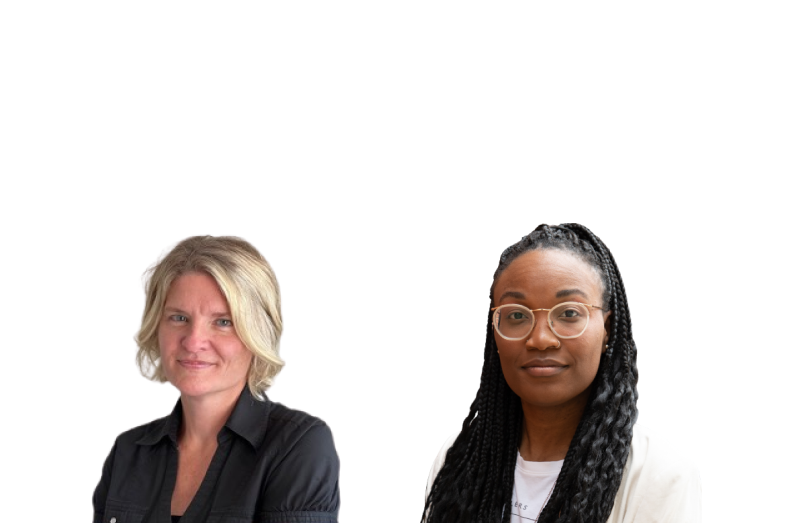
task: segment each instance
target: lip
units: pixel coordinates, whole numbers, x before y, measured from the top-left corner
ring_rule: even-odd
[[[210,367],[213,364],[211,363],[198,360],[177,360],[179,365],[187,369],[192,370],[198,370]]]
[[[520,368],[530,375],[536,377],[546,377],[558,375],[567,369],[568,365],[558,361],[549,359],[540,359],[527,362]]]

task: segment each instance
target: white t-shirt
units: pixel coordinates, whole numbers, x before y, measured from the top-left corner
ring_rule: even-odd
[[[701,489],[698,471],[687,460],[677,458],[678,453],[662,445],[654,444],[639,426],[634,425],[631,449],[608,523],[697,523],[701,521]],[[526,462],[519,456],[515,475],[511,523],[529,523],[535,519],[545,500],[533,490],[532,494],[525,493],[530,488],[524,483],[532,480],[548,483],[546,468],[552,470],[555,481],[563,462]],[[455,440],[457,434],[447,440],[438,454],[431,469],[426,490],[426,497],[438,473],[444,463],[445,455]],[[519,517],[516,512],[516,502],[530,505],[524,512],[529,519]],[[527,469],[542,473],[539,479],[535,479],[535,474],[523,473]],[[530,510],[536,507],[534,514]]]
[[[542,462],[527,461],[519,454],[517,459],[511,510],[511,522],[524,523],[537,521],[539,515],[553,489],[564,461]]]

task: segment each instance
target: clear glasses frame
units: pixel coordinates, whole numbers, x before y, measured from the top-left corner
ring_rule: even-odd
[[[534,312],[539,311],[547,311],[548,323],[550,329],[554,335],[561,339],[573,339],[582,335],[586,330],[589,324],[589,317],[590,313],[593,308],[604,310],[601,306],[592,305],[579,302],[569,301],[560,303],[549,309],[529,309],[528,307],[518,304],[507,304],[498,306],[491,309],[494,313],[492,317],[492,322],[497,333],[504,339],[514,341],[522,340],[528,337],[534,329],[536,322]],[[555,330],[551,316],[552,311],[567,306],[574,305],[579,306],[585,310],[587,314],[587,321],[579,334],[571,335],[561,335]],[[499,325],[500,321],[500,309],[510,308],[513,309],[518,308],[532,313],[532,321],[529,329],[524,335],[517,337],[511,337],[504,335],[501,331]]]

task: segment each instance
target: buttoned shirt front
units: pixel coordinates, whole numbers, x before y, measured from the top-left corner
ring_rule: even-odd
[[[201,485],[179,523],[336,523],[339,504],[339,463],[330,430],[322,420],[274,402],[256,400],[246,387],[241,394],[233,411],[218,436],[218,446]],[[121,434],[117,439],[104,465],[102,477],[94,492],[94,523],[168,523],[172,522],[170,509],[178,465],[177,436],[182,419],[182,408],[179,401],[170,415]]]

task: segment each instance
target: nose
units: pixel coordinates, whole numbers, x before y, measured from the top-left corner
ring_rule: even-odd
[[[548,322],[548,311],[538,311],[534,313],[535,315],[535,324],[529,336],[526,340],[525,345],[528,349],[539,350],[554,349],[560,346],[560,340],[549,327]]]
[[[181,340],[181,346],[189,352],[198,352],[206,349],[209,343],[209,338],[207,328],[201,325],[201,322],[194,321],[189,323],[187,328]]]

